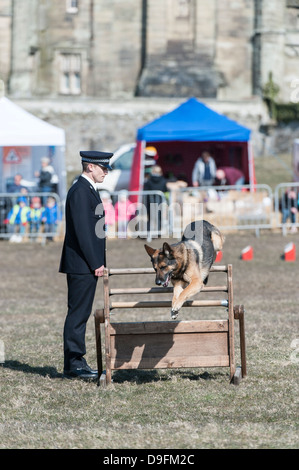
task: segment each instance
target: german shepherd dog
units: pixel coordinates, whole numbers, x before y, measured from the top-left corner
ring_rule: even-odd
[[[180,309],[186,300],[198,293],[207,282],[210,269],[216,257],[217,251],[221,251],[224,241],[224,237],[216,227],[204,220],[191,222],[185,229],[181,241],[175,244],[170,245],[166,242],[163,243],[163,247],[159,249],[152,248],[148,245],[144,245],[147,252],[151,259],[153,267],[156,273],[156,277],[155,281],[156,285],[168,286],[170,279],[173,285],[173,295],[171,311],[171,319],[176,319]]]

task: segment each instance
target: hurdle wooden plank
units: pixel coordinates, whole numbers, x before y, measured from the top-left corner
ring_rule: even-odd
[[[240,340],[241,362],[241,374],[243,378],[247,375],[246,356],[245,330],[245,317],[244,306],[242,305],[236,305],[234,308],[234,318],[238,320],[239,320],[239,330]]]
[[[173,291],[173,287],[152,287],[150,288],[111,288],[110,291],[110,296],[113,295],[118,295],[122,294],[123,295],[138,294],[167,293],[172,293]],[[225,292],[229,291],[227,285],[223,285],[219,286],[206,286],[202,288],[201,292]]]
[[[233,298],[232,275],[232,265],[227,265],[227,272],[228,294],[228,317],[229,325],[228,338],[229,344],[230,366],[230,379],[232,380],[236,370],[235,361],[235,357],[234,334],[234,319],[233,302]]]
[[[244,311],[243,306],[233,307],[232,265],[226,266],[212,266],[211,273],[226,272],[226,284],[217,286],[205,286],[201,292],[225,292],[228,299],[212,300],[188,300],[182,307],[226,307],[228,314],[228,318],[223,320],[162,321],[132,322],[110,322],[110,314],[113,309],[158,308],[171,307],[171,300],[109,302],[112,295],[172,293],[172,287],[130,288],[109,288],[109,277],[114,275],[145,274],[154,274],[153,268],[119,268],[105,269],[103,282],[104,288],[104,309],[97,310],[95,315],[98,367],[102,373],[98,384],[105,386],[111,382],[112,371],[120,369],[144,369],[167,368],[196,367],[230,367],[230,383],[239,384],[240,378],[246,375]],[[241,368],[235,367],[234,322],[235,318],[239,323],[241,360]],[[99,330],[103,321],[105,326],[105,359],[106,371],[102,366],[102,356],[99,350],[100,339]]]
[[[98,372],[99,378],[103,372],[102,350],[101,333],[101,329],[100,327],[101,323],[104,323],[104,309],[97,309],[94,314],[95,324],[96,345],[97,362]]]
[[[192,320],[188,321],[167,321],[131,322],[122,322],[110,323],[110,335],[126,335],[130,334],[134,335],[145,334],[155,334],[153,333],[161,334],[174,333],[178,334],[193,333],[201,333],[205,332],[209,333],[228,332],[228,320]]]
[[[223,322],[220,323],[220,328],[215,328],[214,331],[206,332],[204,328],[199,328],[200,331],[205,331],[204,335],[198,336],[198,322],[170,322],[162,328],[156,322],[147,322],[133,325],[127,324],[111,324],[111,365],[112,369],[143,369],[193,367],[210,367],[220,365],[225,366],[229,366],[229,361],[227,335],[228,325],[224,328]],[[159,332],[161,328],[163,332]]]
[[[109,293],[109,270],[105,268],[103,277],[104,297],[104,315],[105,321],[104,319],[105,325],[105,352],[106,366],[105,379],[105,383],[111,383],[111,350],[110,333],[109,329],[110,321]]]
[[[111,268],[109,269],[108,270],[108,275],[118,275],[137,274],[151,274],[155,273],[154,269],[152,268]],[[210,270],[210,272],[227,272],[228,268],[229,265],[221,265],[217,266],[213,265]]]
[[[216,365],[229,366],[228,344],[227,339],[228,321],[184,321],[178,322],[174,321],[164,322],[111,323],[110,327],[111,349],[111,369],[140,369],[195,367],[210,367]],[[199,337],[198,333],[206,333]]]
[[[110,306],[110,310],[117,308],[125,308],[123,309],[132,308],[150,308],[157,307],[155,308],[164,307],[171,307],[171,300],[167,300],[163,301],[143,301],[115,302],[111,302]],[[188,300],[184,303],[184,307],[220,307],[220,306],[224,307],[228,307],[228,301],[225,299],[221,300]]]

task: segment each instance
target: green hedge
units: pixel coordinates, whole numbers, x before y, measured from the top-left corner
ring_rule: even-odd
[[[274,104],[275,112],[275,117],[278,123],[280,122],[284,122],[299,121],[299,103],[285,103],[283,104],[277,103]]]

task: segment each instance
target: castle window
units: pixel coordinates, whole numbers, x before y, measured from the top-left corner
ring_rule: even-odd
[[[78,0],[66,0],[66,12],[69,13],[77,13],[78,11]]]
[[[59,88],[60,93],[64,94],[73,95],[77,95],[81,93],[81,58],[80,54],[60,54],[60,84]]]

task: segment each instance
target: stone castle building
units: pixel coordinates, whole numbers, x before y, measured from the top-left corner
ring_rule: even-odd
[[[280,90],[280,99],[289,101],[292,80],[298,78],[299,64],[299,0],[76,0],[0,0],[0,76],[10,94],[17,97],[31,97],[71,95],[111,98],[140,96],[175,97],[193,96],[231,100],[244,100],[261,93],[261,87],[267,82],[270,71]]]
[[[6,94],[11,98],[27,100],[29,109],[37,100],[49,100],[53,102],[85,103],[97,100],[120,100],[157,99],[180,99],[194,96],[200,99],[240,104],[240,111],[245,104],[259,101],[271,71],[275,83],[279,86],[278,100],[289,102],[293,87],[299,84],[299,0],[25,0],[0,0],[0,79],[4,82]]]

